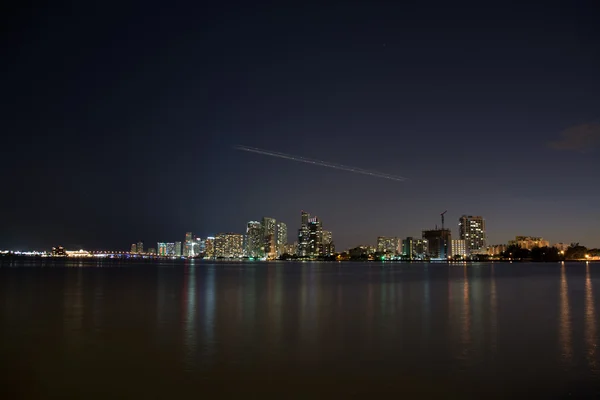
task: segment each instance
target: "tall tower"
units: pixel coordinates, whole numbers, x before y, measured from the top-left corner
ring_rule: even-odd
[[[287,236],[287,225],[282,222],[277,223],[276,241],[277,255],[280,256],[285,253],[285,247],[287,244],[288,239]]]
[[[262,217],[262,228],[264,248],[264,252],[266,257],[270,259],[275,259],[277,254],[276,245],[276,219],[268,217]]]
[[[144,253],[144,246],[143,241],[139,241],[137,244],[136,249],[137,249],[137,253],[141,253],[140,254]]]
[[[257,221],[250,221],[247,223],[246,234],[246,256],[253,258],[264,258],[264,250],[262,228],[262,224]]]
[[[297,255],[301,257],[305,257],[310,255],[309,252],[309,243],[310,239],[309,224],[310,215],[302,210],[301,212],[301,226],[298,231],[298,238]]]
[[[475,254],[486,251],[486,242],[485,221],[482,216],[472,216],[462,215],[459,220],[459,236],[461,240],[465,240],[466,248],[468,254]]]

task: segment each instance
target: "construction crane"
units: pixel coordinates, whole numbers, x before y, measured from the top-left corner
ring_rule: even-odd
[[[441,216],[441,227],[443,231],[444,229],[444,214],[448,213],[447,212],[447,210],[440,214]]]

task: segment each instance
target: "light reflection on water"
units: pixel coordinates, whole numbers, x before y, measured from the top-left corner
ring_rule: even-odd
[[[462,396],[484,393],[488,397],[506,397],[529,388],[546,397],[594,389],[599,376],[598,333],[594,284],[600,277],[600,264],[432,264],[255,263],[251,264],[194,262],[100,268],[78,261],[67,268],[0,268],[0,354],[7,364],[19,365],[4,374],[0,381],[14,393],[61,393],[71,390],[79,396],[102,398],[90,388],[102,380],[105,396],[124,387],[137,388],[135,394],[162,397],[200,389],[221,395],[263,393],[270,390],[297,390],[307,395],[329,390],[334,394],[367,395],[381,391]],[[68,376],[72,379],[59,384],[58,376]]]

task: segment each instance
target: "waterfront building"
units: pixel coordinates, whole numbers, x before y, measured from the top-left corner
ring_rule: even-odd
[[[182,242],[180,241],[176,241],[175,244],[175,253],[174,255],[178,257],[181,257],[182,253]]]
[[[136,247],[137,253],[142,254],[144,253],[144,246],[143,241],[138,241]]]
[[[194,255],[194,247],[193,236],[192,232],[186,232],[185,236],[185,240],[183,246],[183,256],[188,257],[193,257]]]
[[[157,247],[158,255],[161,256],[167,256],[167,244],[164,242],[159,242],[157,243]]]
[[[166,243],[166,255],[169,256],[175,256],[176,254],[176,244],[173,242],[168,242],[170,243]]]
[[[377,239],[377,252],[384,254],[388,257],[394,257],[402,252],[402,245],[401,240],[397,237],[389,237],[379,236]]]
[[[152,255],[156,255],[157,253],[157,252],[156,248],[148,248],[147,250],[147,254]]]
[[[284,246],[284,250],[283,254],[294,255],[296,255],[298,252],[298,243],[296,242],[292,243],[290,243]]]
[[[428,250],[427,255],[432,260],[447,260],[451,256],[452,252],[451,233],[449,229],[436,229],[434,230],[424,230],[422,233],[422,238],[428,242]]]
[[[486,243],[485,221],[483,217],[479,216],[462,215],[459,220],[459,239],[465,241],[468,254],[479,254],[487,252]]]
[[[288,240],[287,233],[287,226],[284,222],[279,222],[276,226],[276,242],[277,256],[280,256],[285,253],[285,244],[286,246]]]
[[[60,246],[56,246],[58,247],[52,247],[51,255],[54,257],[66,257],[67,255],[66,251],[65,251],[64,247]]]
[[[253,258],[259,258],[259,259],[264,257],[263,237],[262,228],[262,224],[257,221],[248,221],[246,231],[245,248],[245,252],[248,257]]]
[[[215,253],[215,257],[220,258],[242,258],[244,255],[244,249],[243,245],[244,241],[244,238],[242,234],[229,233],[221,233],[215,237],[214,244]]]
[[[410,260],[414,259],[416,255],[415,252],[415,245],[416,245],[415,241],[412,237],[408,237],[402,241],[402,248],[401,252],[402,256]]]
[[[514,240],[509,241],[509,245],[516,245],[524,249],[531,250],[535,247],[549,247],[549,242],[541,237],[523,236],[516,236]]]
[[[452,239],[451,241],[452,257],[454,259],[466,259],[468,255],[467,246],[466,241],[463,239]]]
[[[208,258],[211,259],[215,257],[215,237],[208,236],[210,237],[207,237],[204,243],[205,244],[204,249],[204,258]]]
[[[275,259],[277,255],[276,242],[276,219],[268,217],[262,217],[262,224],[263,246],[265,256],[269,259]]]
[[[136,254],[137,252],[137,246],[134,242],[134,244],[131,244],[130,253],[132,254]]]
[[[307,212],[301,211],[301,225],[298,231],[298,241],[297,256],[304,257],[309,255],[309,245],[310,237],[308,225],[310,216]]]
[[[309,218],[308,228],[309,232],[308,255],[313,257],[321,255],[320,251],[322,248],[322,224],[320,220],[316,216]]]
[[[332,236],[332,232],[330,231],[323,230],[322,233],[320,256],[325,256],[327,257],[333,255],[335,252],[335,247]]]

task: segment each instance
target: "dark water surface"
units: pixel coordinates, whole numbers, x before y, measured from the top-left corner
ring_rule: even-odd
[[[413,398],[548,398],[600,396],[599,316],[600,264],[432,264],[334,263],[230,263],[184,262],[161,264],[118,264],[89,262],[5,263],[0,265],[0,398],[179,398],[188,397],[219,398],[237,396],[282,398],[351,397],[381,396],[388,393]]]

